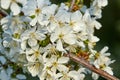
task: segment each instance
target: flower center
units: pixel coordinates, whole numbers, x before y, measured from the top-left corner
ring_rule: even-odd
[[[107,66],[105,64],[101,64],[100,67],[100,69],[103,69]]]
[[[35,38],[35,33],[33,31],[30,35],[31,38]]]
[[[72,27],[74,26],[75,22],[70,21],[69,25]]]
[[[65,34],[60,33],[62,34],[59,34],[59,39],[62,39],[64,35]]]
[[[63,27],[64,25],[64,23],[60,21],[58,23],[60,27]]]
[[[40,57],[38,56],[40,55],[38,51],[36,51],[35,54],[36,57]]]
[[[41,13],[41,11],[38,7],[35,11],[36,15],[37,14]]]
[[[58,63],[57,65],[57,62],[53,62],[53,66],[57,67]]]

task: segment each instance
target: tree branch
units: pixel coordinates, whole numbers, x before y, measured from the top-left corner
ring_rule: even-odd
[[[109,80],[120,80],[118,78],[112,75],[111,75],[108,73],[102,70],[97,68],[92,65],[87,61],[78,57],[73,54],[69,53],[69,54],[64,55],[70,58],[70,59],[80,64],[94,72],[105,78]]]
[[[7,16],[9,14],[1,8],[0,9],[0,16],[3,17]]]

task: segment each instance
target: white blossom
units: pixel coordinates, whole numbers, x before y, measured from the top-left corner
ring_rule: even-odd
[[[33,49],[28,49],[30,48],[26,49],[26,57],[29,62],[31,62],[42,61],[42,55],[41,55],[42,53],[41,49],[38,45],[33,47],[31,48]]]
[[[19,3],[23,5],[26,3],[26,0],[1,0],[1,7],[5,9],[8,9],[10,6],[10,8],[13,13],[13,15],[18,15],[20,13],[21,9],[21,7],[17,4]]]
[[[86,75],[88,71],[79,64],[77,63],[73,63],[69,58],[69,56],[65,56],[65,55],[70,53],[81,57],[85,57],[87,56],[88,60],[88,64],[89,63],[97,68],[109,73],[109,74],[113,75],[113,72],[111,66],[110,68],[110,64],[114,62],[114,60],[109,59],[110,53],[105,52],[108,50],[108,47],[104,47],[101,51],[98,52],[98,51],[94,49],[95,45],[100,39],[96,36],[94,35],[95,29],[97,30],[101,28],[103,26],[96,20],[102,17],[102,8],[106,6],[109,2],[106,0],[95,0],[91,1],[90,5],[87,9],[87,5],[83,3],[79,9],[74,11],[69,11],[69,6],[62,2],[59,6],[55,4],[53,4],[48,0],[0,0],[0,4],[1,8],[2,9],[10,13],[11,14],[1,19],[0,24],[1,22],[0,43],[0,80],[18,80],[27,79],[27,78],[24,74],[25,72],[29,72],[33,77],[39,77],[40,80],[84,80],[85,76]],[[91,75],[94,80],[97,80],[99,77],[99,75],[91,71]],[[20,73],[16,73],[17,69],[19,69],[19,67],[23,70],[22,74]],[[81,55],[82,52],[86,54],[88,53],[88,55]],[[10,9],[12,11],[9,11],[9,7]],[[11,76],[14,75],[14,77]]]
[[[84,22],[82,20],[82,15],[80,11],[75,11],[77,12],[70,13],[70,17],[67,18],[69,18],[69,22],[68,23],[70,27],[72,27],[75,32],[84,31],[85,27]]]
[[[47,60],[50,62],[47,62],[45,67],[51,67],[51,71],[56,72],[57,70],[61,71],[65,69],[67,69],[67,67],[63,64],[66,64],[69,60],[69,58],[67,57],[63,57],[57,58],[57,56],[53,55],[52,55],[50,59]]]
[[[53,43],[57,41],[57,44],[56,49],[58,49],[60,51],[64,51],[63,46],[63,41],[68,44],[71,45],[71,44],[75,44],[76,40],[75,38],[75,34],[72,33],[71,28],[70,28],[66,26],[64,27],[59,27],[55,29],[55,33],[52,33],[50,39],[52,43],[53,41]]]
[[[28,70],[34,78],[34,76],[36,76],[41,73],[44,66],[43,64],[39,62],[36,62],[32,63],[34,62],[30,62],[26,65]]]
[[[38,42],[36,41],[39,40],[40,41],[45,39],[46,38],[45,34],[38,30],[37,31],[35,26],[34,28],[32,28],[28,30],[25,31],[21,36],[22,41],[25,42],[23,41],[28,40],[28,41],[29,46],[33,47],[31,46],[36,46]]]
[[[47,17],[43,14],[49,14],[47,13],[52,14],[53,14],[55,8],[53,8],[57,6],[53,5],[50,5],[50,4],[49,0],[29,0],[27,4],[23,7],[23,13],[24,11],[25,15],[32,16],[36,16],[31,20],[30,25],[34,26],[37,22],[42,25],[47,25],[49,23],[47,19],[44,18]],[[48,10],[46,12],[46,8],[47,9],[49,8],[49,12]],[[51,6],[48,6],[49,5]]]
[[[107,56],[110,56],[110,53],[106,53],[106,52],[108,49],[108,47],[104,47],[100,52],[100,54],[98,53],[95,54],[96,58],[96,60],[94,62],[95,67],[98,68],[99,68],[107,72],[112,75],[113,75],[113,73],[111,67],[109,67],[110,64],[114,62],[114,60],[110,61],[112,60]]]

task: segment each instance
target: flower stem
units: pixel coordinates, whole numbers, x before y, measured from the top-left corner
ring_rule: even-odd
[[[98,74],[108,80],[120,80],[120,79],[119,79],[116,77],[112,75],[111,75],[108,73],[102,70],[95,67],[87,61],[78,57],[73,54],[69,53],[69,54],[64,55],[70,58],[70,59],[80,64],[94,72]]]

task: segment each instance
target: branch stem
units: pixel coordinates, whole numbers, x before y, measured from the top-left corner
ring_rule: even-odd
[[[70,59],[82,65],[92,71],[103,77],[108,80],[120,80],[118,78],[112,75],[111,75],[108,73],[102,70],[97,68],[92,65],[87,61],[78,57],[73,54],[69,53],[69,54],[64,55],[70,58]]]
[[[9,14],[1,8],[0,9],[0,15],[3,17],[7,16]]]
[[[69,11],[72,11],[73,7],[75,3],[75,0],[72,0],[71,5],[69,9]]]

